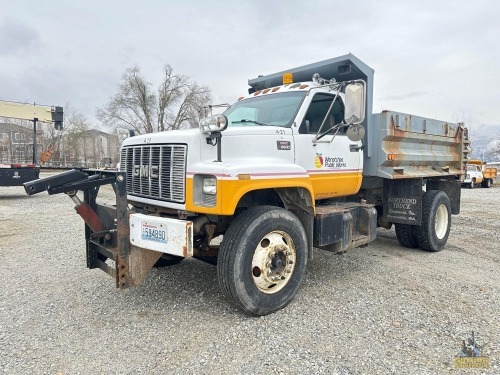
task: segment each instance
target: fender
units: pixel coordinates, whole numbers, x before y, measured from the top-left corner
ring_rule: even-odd
[[[306,189],[312,199],[314,195],[310,177],[306,170],[295,164],[287,163],[274,164],[268,163],[258,163],[260,164],[227,166],[218,173],[214,173],[206,170],[199,170],[199,172],[190,171],[187,173],[186,188],[186,210],[189,211],[220,215],[233,215],[240,200],[248,192],[265,189],[294,188],[302,188]],[[195,205],[192,198],[194,174],[207,174],[217,176],[217,197],[215,207],[204,207]]]

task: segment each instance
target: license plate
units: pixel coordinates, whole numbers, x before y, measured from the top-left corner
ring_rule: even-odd
[[[167,243],[167,229],[165,224],[159,224],[159,223],[143,221],[141,227],[141,239],[146,240],[153,241],[165,244]]]
[[[193,257],[193,225],[192,221],[182,220],[170,218],[145,215],[144,214],[132,213],[130,216],[130,243],[140,249],[146,249],[183,257]]]

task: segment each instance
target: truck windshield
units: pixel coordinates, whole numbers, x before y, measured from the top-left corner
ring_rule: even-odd
[[[228,118],[229,122],[228,126],[260,126],[264,125],[284,127],[291,127],[296,114],[305,96],[306,92],[294,92],[290,93],[285,93],[266,95],[243,100],[234,104],[224,113]]]
[[[467,171],[469,172],[478,170],[476,169],[478,168],[474,165],[467,165]]]

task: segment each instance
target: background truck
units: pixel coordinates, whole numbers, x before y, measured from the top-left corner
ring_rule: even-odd
[[[485,162],[477,159],[472,159],[467,162],[466,171],[466,175],[463,184],[473,189],[475,185],[480,183],[483,188],[490,188],[493,184],[497,177],[498,172],[496,168],[492,167],[488,167]]]
[[[338,253],[365,246],[376,238],[377,226],[389,228],[394,224],[398,240],[402,246],[436,252],[445,246],[451,228],[451,215],[459,213],[463,166],[469,149],[465,126],[391,111],[372,114],[373,70],[351,54],[249,80],[249,94],[242,97],[222,114],[202,119],[199,129],[140,135],[126,139],[122,144],[120,171],[71,171],[24,185],[28,195],[47,190],[49,194],[66,193],[75,201],[77,211],[86,222],[87,266],[104,270],[114,277],[120,289],[139,284],[153,266],[173,265],[186,258],[193,257],[215,264],[222,293],[235,305],[250,315],[266,315],[284,307],[293,299],[304,277],[307,263],[317,248]],[[116,207],[96,201],[99,187],[110,182],[116,191]],[[76,194],[83,190],[83,201]]]
[[[0,135],[3,141],[7,143],[9,147],[2,145],[2,154],[0,158],[0,186],[21,186],[26,182],[39,178],[40,167],[38,166],[36,132],[38,122],[44,122],[54,124],[55,129],[62,129],[63,115],[63,107],[43,106],[31,104],[2,101],[0,101],[0,117],[25,120],[29,120],[33,122],[32,142],[28,142],[31,149],[31,160],[26,162],[27,155],[20,155],[14,151],[14,137],[12,132],[3,132],[0,127]]]

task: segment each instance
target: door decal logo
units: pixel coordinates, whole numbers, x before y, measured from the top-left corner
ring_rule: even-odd
[[[316,168],[321,168],[324,164],[324,160],[322,154],[320,154],[316,153],[315,160],[315,164]]]
[[[331,157],[327,156],[323,157],[321,153],[316,153],[315,160],[314,159],[315,167],[318,168],[318,169],[324,167],[331,169],[347,168],[347,163],[345,162],[343,157]]]

